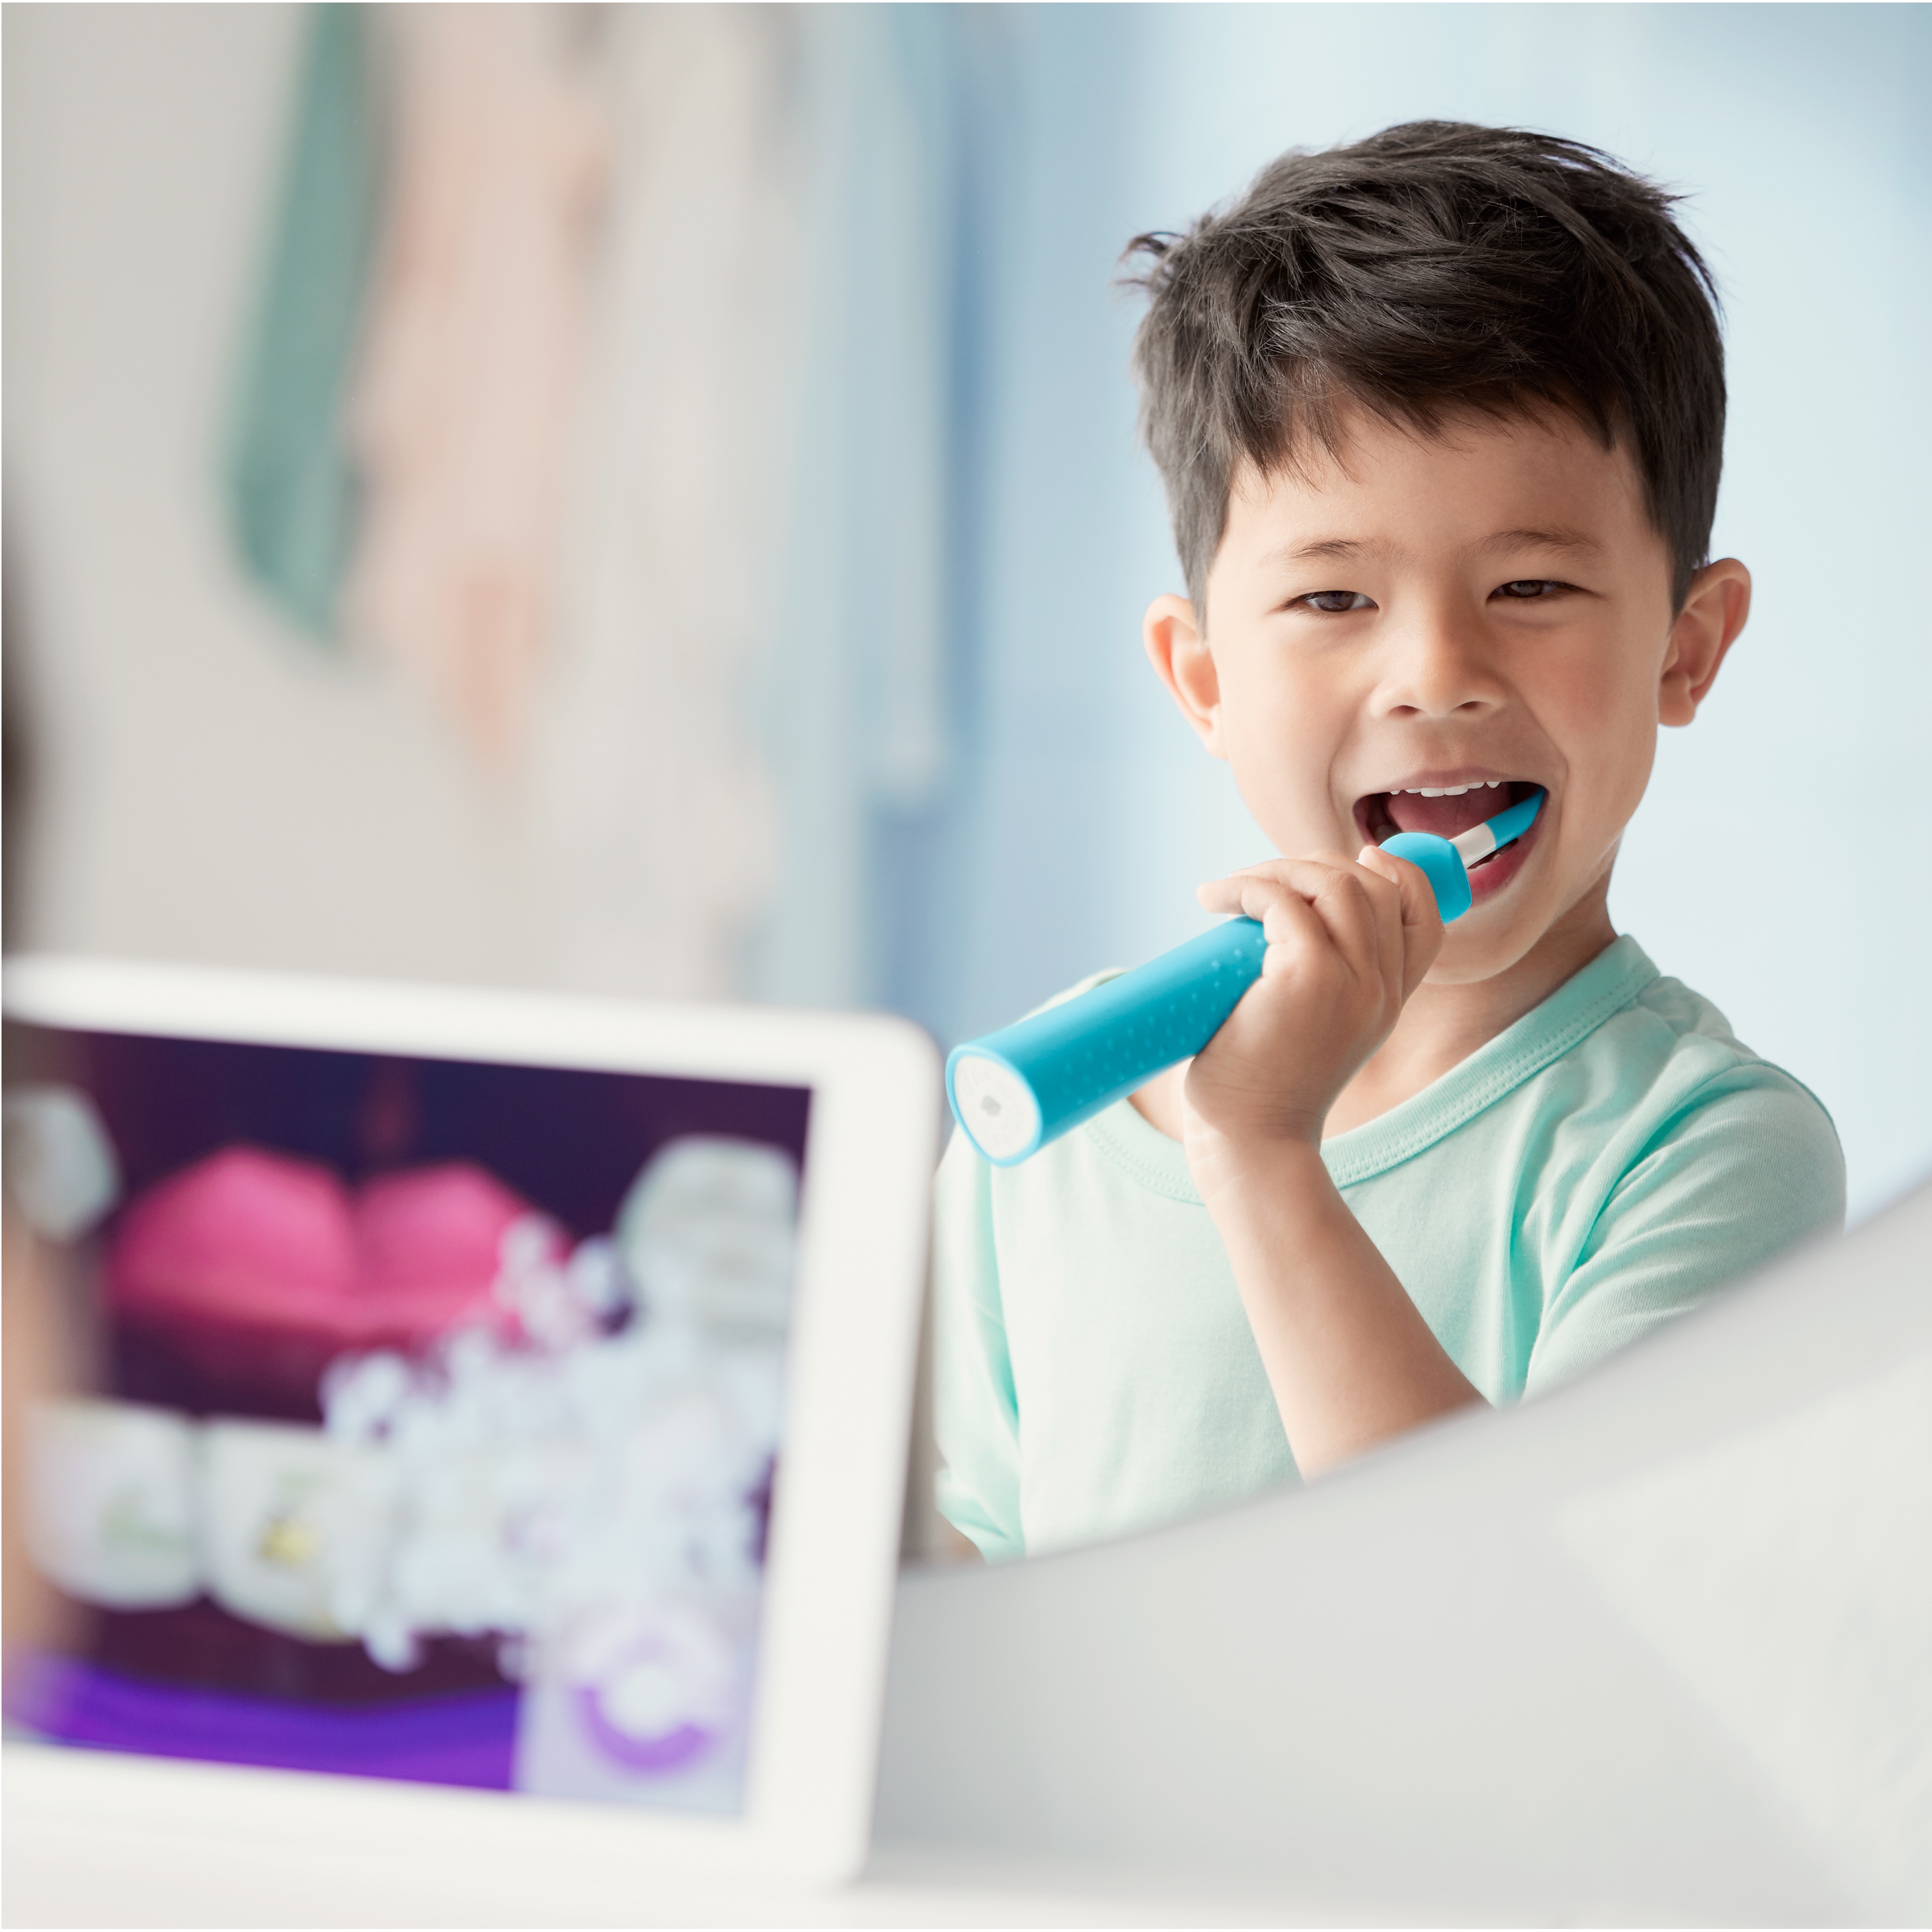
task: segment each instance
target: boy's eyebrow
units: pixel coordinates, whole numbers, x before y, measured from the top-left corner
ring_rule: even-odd
[[[1484,540],[1478,548],[1486,552],[1534,548],[1575,552],[1594,552],[1601,550],[1601,544],[1584,532],[1562,526],[1544,528],[1520,528],[1500,532]]]
[[[1285,546],[1268,554],[1262,561],[1268,566],[1320,560],[1344,560],[1388,549],[1387,544],[1335,538],[1302,544]]]
[[[1600,542],[1581,531],[1563,526],[1539,528],[1525,527],[1501,531],[1484,539],[1476,547],[1480,552],[1488,553],[1533,548],[1575,553],[1595,553],[1603,549]],[[1387,550],[1390,547],[1383,543],[1337,538],[1284,547],[1268,554],[1262,561],[1268,567],[1317,560],[1346,561]]]

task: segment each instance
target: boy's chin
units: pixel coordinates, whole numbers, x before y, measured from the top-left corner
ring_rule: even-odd
[[[1426,977],[1429,982],[1442,985],[1475,983],[1497,976],[1516,964],[1535,948],[1553,925],[1550,909],[1524,883],[1478,902],[1467,914],[1445,929],[1442,946]]]
[[[1476,984],[1506,973],[1550,940],[1567,954],[1600,926],[1608,931],[1603,902],[1607,885],[1607,868],[1600,883],[1568,888],[1538,867],[1498,891],[1478,898],[1468,914],[1446,928],[1441,950],[1426,978],[1426,982],[1441,986]]]
[[[1425,979],[1425,983],[1438,986],[1476,984],[1496,977],[1515,965],[1533,948],[1539,934],[1526,930],[1520,938],[1505,924],[1489,932],[1458,929],[1467,925],[1466,920],[1446,932],[1443,945]]]

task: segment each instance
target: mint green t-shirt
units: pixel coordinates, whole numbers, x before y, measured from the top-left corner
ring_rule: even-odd
[[[1633,939],[1622,937],[1520,1020],[1420,1094],[1370,1123],[1324,1142],[1322,1156],[1340,1190],[1462,1372],[1495,1404],[1544,1390],[1592,1366],[1798,1240],[1843,1225],[1844,1167],[1831,1119],[1804,1087],[1740,1044],[1714,1007],[1654,968]],[[1136,1530],[1298,1477],[1220,1237],[1192,1183],[1182,1148],[1122,1101],[1016,1168],[995,1170],[956,1133],[938,1179],[934,1257],[936,1408],[942,1512],[990,1558],[1039,1552]]]

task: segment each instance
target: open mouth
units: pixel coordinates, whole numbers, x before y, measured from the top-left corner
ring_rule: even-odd
[[[1399,832],[1424,832],[1450,839],[1522,802],[1540,788],[1534,781],[1483,776],[1454,778],[1439,784],[1416,783],[1396,790],[1368,794],[1357,800],[1354,811],[1357,826],[1365,842],[1380,844]],[[1472,878],[1508,854],[1516,854],[1534,834],[1534,826],[1523,838],[1499,848],[1470,868]]]

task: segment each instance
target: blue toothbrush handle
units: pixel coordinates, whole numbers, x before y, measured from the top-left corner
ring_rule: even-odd
[[[1267,944],[1258,922],[1238,917],[1186,942],[1150,963],[1004,1029],[954,1048],[946,1063],[946,1090],[956,1120],[982,1154],[996,1166],[1011,1166],[1208,1044],[1261,971]],[[1398,833],[1382,848],[1418,866],[1429,881],[1445,924],[1461,916],[1472,904],[1464,850],[1428,832]],[[1541,790],[1487,822],[1490,838],[1475,857],[1521,836],[1539,812],[1546,794]]]
[[[1268,944],[1258,921],[1237,917],[1196,937],[1146,964],[1012,1025],[954,1049],[947,1062],[946,1085],[956,1118],[982,1152],[997,1165],[1011,1166],[1144,1084],[1159,1071],[1203,1049],[1261,972]]]

